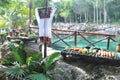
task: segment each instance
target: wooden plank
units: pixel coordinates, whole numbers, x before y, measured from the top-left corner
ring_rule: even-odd
[[[56,36],[57,37],[62,41],[68,46],[71,46],[67,43],[57,35],[53,32],[54,36],[55,34]]]
[[[110,36],[116,36],[116,34],[110,34],[97,32],[89,32],[77,31],[78,32],[82,34],[88,34],[97,35]],[[56,29],[52,29],[53,31],[57,31],[70,32],[76,32],[73,30],[62,30]],[[120,36],[119,34],[118,36]]]
[[[61,39],[64,39],[65,39],[73,35],[72,33],[71,35],[69,35]],[[60,40],[60,39],[58,40],[51,44],[54,44],[62,40]]]
[[[89,43],[93,46],[96,46],[93,44],[81,34],[79,33],[80,36]]]
[[[111,40],[115,42],[118,42],[116,40],[111,37],[110,38]]]
[[[91,43],[85,47],[89,47],[91,45],[95,44],[104,40],[108,38],[109,37],[105,37],[105,38],[99,40]]]

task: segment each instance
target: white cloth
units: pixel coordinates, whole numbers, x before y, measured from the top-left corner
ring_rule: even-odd
[[[50,18],[43,18],[41,19],[38,12],[38,8],[35,9],[35,13],[38,24],[39,28],[39,37],[47,37],[51,38],[52,36],[51,30],[51,26],[54,14],[56,10],[56,8],[54,7],[52,7],[52,12],[50,14]]]

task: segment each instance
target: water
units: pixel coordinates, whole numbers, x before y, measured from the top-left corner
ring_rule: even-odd
[[[78,36],[77,39],[77,47],[84,47],[90,44],[80,36]],[[102,36],[94,36],[90,35],[90,36],[83,35],[85,38],[91,42],[94,42],[103,38],[105,37]],[[100,42],[95,44],[95,46],[96,47],[103,49],[107,49],[107,40],[106,39]],[[74,37],[73,36],[65,39],[63,40],[68,43],[70,46],[74,46]],[[117,45],[115,41],[114,43],[111,39],[110,41],[110,45],[109,50],[111,51],[115,51],[116,49],[116,45]],[[60,41],[54,44],[56,44],[56,45],[64,47],[68,47],[64,42]],[[60,40],[56,37],[53,37],[52,42],[54,42],[58,40]],[[53,48],[54,48],[58,50],[62,50],[65,48],[61,48],[53,46]],[[62,38],[66,37],[62,35],[63,36],[59,36]],[[90,48],[95,47],[93,46],[91,45],[90,47],[92,47]],[[114,40],[114,37],[113,38]]]

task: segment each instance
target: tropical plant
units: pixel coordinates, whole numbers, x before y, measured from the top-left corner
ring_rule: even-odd
[[[9,77],[9,80],[15,80],[15,79],[19,80],[23,80],[23,76],[24,78],[27,73],[27,71],[22,67],[21,66],[21,65],[16,62],[15,61],[14,66],[7,68],[5,72],[3,73],[7,74],[5,75]]]
[[[27,6],[26,7],[26,2],[25,1],[21,1],[21,0],[20,1],[14,0],[8,0],[4,1],[0,1],[0,4],[3,4],[6,6],[2,6],[0,5],[0,21],[3,21],[1,22],[5,24],[1,24],[3,25],[1,26],[0,27],[11,27],[9,28],[13,27],[12,28],[18,27],[22,27],[26,25],[26,20],[28,20],[28,11],[29,13]]]
[[[8,67],[8,68],[5,72],[6,75],[10,77],[10,79],[14,80],[12,79],[14,78],[20,80],[22,80],[20,79],[26,77],[24,76],[25,74],[23,73],[32,72],[30,70],[34,70],[36,67],[32,65],[35,65],[34,62],[31,62],[37,60],[41,58],[42,58],[42,54],[40,53],[34,55],[29,57],[28,55],[28,57],[26,56],[27,54],[24,49],[24,45],[23,44],[19,44],[18,48],[17,46],[16,48],[15,46],[12,42],[8,42],[9,45],[11,49],[11,52],[13,60],[8,61],[10,60],[8,59],[4,61],[9,62],[11,62],[8,64],[11,64],[15,62],[14,66],[13,64],[12,67]],[[32,69],[31,68],[32,66]]]
[[[60,55],[60,53],[59,52],[55,52],[55,53],[51,55],[45,59],[43,64],[42,65],[42,66],[45,72],[46,71],[47,71],[52,64],[53,63],[55,62]]]
[[[89,22],[95,21],[96,22],[100,21],[101,23],[104,22],[105,24],[106,20],[108,23],[108,21],[112,23],[113,22],[119,22],[120,16],[120,12],[119,14],[120,8],[119,3],[120,5],[120,0],[83,0],[59,0],[61,1],[57,3],[53,3],[57,6],[56,17],[55,19],[58,21],[63,21],[63,19],[66,19],[68,23],[69,19],[71,19],[74,23],[77,19],[77,22],[85,22],[87,20]],[[28,8],[29,3],[27,2],[32,1],[32,17],[33,21],[35,18],[35,14],[34,16],[35,10],[35,8],[40,7],[44,7],[45,5],[45,0],[13,0],[0,0],[0,24],[2,19],[2,27],[6,26],[6,27],[10,26],[11,27],[25,26],[26,19],[27,21],[29,17],[29,6]],[[48,6],[49,6],[52,0],[48,0]],[[5,25],[9,23],[9,25],[7,26]],[[4,23],[6,24],[3,24]]]
[[[50,79],[46,72],[47,72],[48,68],[49,69],[53,62],[54,63],[56,61],[60,54],[58,53],[60,52],[56,52],[54,53],[48,57],[44,59],[42,58],[42,54],[38,53],[40,54],[36,54],[32,56],[27,57],[26,55],[27,53],[25,52],[23,44],[19,44],[18,48],[17,46],[16,48],[15,45],[13,43],[9,42],[8,43],[12,51],[12,56],[13,54],[14,61],[10,62],[15,64],[12,65],[12,67],[8,67],[5,72],[6,76],[8,76],[10,80],[16,79],[19,80],[25,80],[23,79],[28,80],[46,80],[44,79],[48,80]],[[41,69],[42,69],[42,71],[38,70]],[[6,61],[9,62],[11,61]]]
[[[43,66],[42,67],[43,71],[44,72],[40,73],[35,70],[35,72],[34,73],[29,75],[26,77],[25,76],[25,80],[50,80],[51,76],[46,74],[48,73],[47,72],[50,67],[57,59],[60,55],[60,53],[58,52],[56,52],[54,53],[48,57],[38,62],[35,62],[39,64],[39,66]],[[39,68],[40,68],[41,67],[39,67]]]

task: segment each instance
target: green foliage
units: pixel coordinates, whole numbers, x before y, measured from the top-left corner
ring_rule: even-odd
[[[50,67],[57,59],[60,55],[60,53],[58,52],[53,53],[53,54],[48,57],[44,59],[42,59],[42,54],[39,53],[29,57],[26,56],[27,53],[24,51],[24,46],[23,44],[19,44],[18,48],[17,46],[16,48],[15,46],[12,42],[8,42],[9,45],[12,51],[13,58],[16,60],[10,63],[14,63],[15,64],[11,67],[8,67],[4,73],[6,74],[6,76],[10,77],[10,80],[18,79],[19,80],[25,80],[23,79],[28,80],[49,80],[51,79],[47,76],[46,72]],[[42,69],[42,72],[38,72],[40,71],[36,69],[40,69],[38,68]],[[28,77],[25,77],[26,76]]]
[[[27,58],[27,63],[26,61],[27,65],[30,65],[31,61],[41,59],[42,58],[42,54],[38,54],[40,53],[36,54]]]
[[[44,63],[43,68],[46,72],[52,64],[53,63],[57,60],[55,59],[57,58],[61,55],[60,54],[59,52],[55,52],[55,53],[51,55],[47,58],[46,59]]]
[[[28,19],[28,15],[27,12],[28,14],[28,9],[25,2],[20,1],[22,0],[17,1],[19,0],[12,0],[6,1],[8,0],[4,1],[4,0],[0,3],[5,4],[8,2],[9,4],[2,6],[0,6],[0,11],[1,9],[2,13],[0,12],[1,13],[0,18],[2,18],[2,19],[5,23],[4,27],[21,27],[26,25],[26,20]]]
[[[37,35],[33,33],[28,36],[30,38],[36,38],[37,36]]]
[[[0,6],[6,6],[10,4],[9,0],[0,0]]]
[[[19,44],[19,45],[20,46],[16,47],[15,46],[12,42],[8,42],[9,45],[12,51],[13,58],[16,60],[10,63],[16,62],[13,67],[9,68],[5,71],[5,75],[6,73],[8,77],[9,76],[11,79],[15,78],[19,80],[21,80],[21,78],[24,78],[24,71],[30,72],[30,73],[37,68],[35,67],[38,67],[39,63],[39,62],[36,61],[42,58],[42,54],[39,53],[32,56],[28,57],[25,55],[27,54],[24,49],[24,45],[23,44]],[[6,62],[10,62],[8,61],[6,60]]]
[[[55,15],[57,20],[57,21],[61,21],[61,17],[62,19],[64,18],[65,20],[63,21],[71,21],[68,19],[70,19],[75,22],[76,21],[72,18],[76,18],[74,19],[79,20],[79,17],[75,17],[75,15],[80,16],[81,16],[82,20],[82,22],[84,21],[85,23],[85,16],[89,18],[89,22],[91,22],[95,19],[93,19],[94,15],[94,10],[98,9],[99,10],[97,11],[102,13],[98,13],[102,15],[101,16],[100,18],[100,15],[99,16],[98,15],[99,19],[102,18],[100,19],[102,20],[97,20],[101,22],[103,21],[104,13],[103,11],[104,7],[103,8],[104,4],[104,0],[61,0],[60,2],[52,4],[57,6],[57,10]],[[25,1],[23,0],[0,0],[0,19],[2,16],[2,18],[5,23],[5,24],[1,26],[4,27],[21,27],[26,26],[26,22],[29,18],[29,2],[30,0]],[[115,22],[119,23],[120,15],[119,10],[120,12],[120,5],[119,7],[120,1],[118,0],[105,0],[106,7],[107,11],[107,15],[109,15],[109,22],[112,23],[112,22],[117,23]],[[33,19],[37,18],[35,16],[35,8],[41,7],[45,7],[45,0],[31,0],[32,2],[32,17]],[[48,6],[50,6],[51,0],[48,0]],[[98,1],[98,5],[97,3],[96,1]]]
[[[18,63],[22,65],[24,63],[22,58],[18,52],[17,48],[15,46],[12,42],[8,42],[9,45],[12,50],[13,59],[14,57],[18,62]],[[20,44],[20,46],[21,46],[21,45]]]
[[[22,65],[25,64],[29,65],[31,61],[40,59],[41,57],[42,59],[42,54],[40,53],[35,54],[32,56],[28,57],[26,56],[27,54],[24,49],[24,45],[22,43],[18,45],[20,46],[16,47],[15,46],[12,42],[8,42],[9,45],[12,50],[13,59],[14,57],[18,63]]]
[[[44,74],[40,74],[36,73],[38,74],[32,74],[26,77],[25,80],[49,80],[51,79]]]
[[[4,65],[8,65],[13,64],[10,62],[13,62],[13,59],[9,58],[5,59],[2,59],[1,64]]]
[[[23,78],[26,74],[26,70],[22,68],[21,67],[17,62],[13,64],[15,65],[14,66],[7,68],[5,72],[4,72],[6,75],[7,76],[11,79],[8,80],[16,80],[14,79],[22,80]]]

